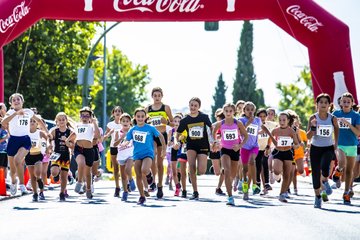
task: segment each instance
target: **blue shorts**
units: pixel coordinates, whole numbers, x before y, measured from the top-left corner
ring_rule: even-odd
[[[30,150],[31,146],[31,141],[30,137],[26,135],[27,136],[19,136],[21,137],[15,136],[10,136],[7,147],[7,154],[12,157],[16,155],[19,149],[23,147],[24,148],[28,151]]]

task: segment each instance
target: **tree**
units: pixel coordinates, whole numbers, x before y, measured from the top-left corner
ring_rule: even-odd
[[[146,85],[150,82],[150,78],[148,76],[148,69],[147,65],[143,66],[139,65],[135,65],[117,48],[113,47],[112,52],[108,55],[107,84],[107,108],[109,113],[113,107],[119,105],[132,116],[134,110],[142,104],[147,98],[147,94],[145,90]],[[95,113],[100,117],[103,109],[101,108],[103,99],[103,91],[102,88],[97,94],[95,101],[96,103]]]
[[[244,21],[243,28],[241,33],[240,42],[240,46],[238,52],[238,64],[236,70],[236,75],[233,86],[233,102],[235,103],[241,99],[247,101],[252,101],[255,105],[259,107],[264,106],[264,100],[263,91],[255,88],[257,87],[256,80],[256,76],[254,72],[254,68],[252,59],[253,43],[253,25],[248,21]]]
[[[77,77],[77,72],[80,67],[83,67],[91,44],[91,39],[95,37],[97,23],[62,21],[48,21],[44,20],[39,22],[22,35],[17,39],[10,43],[4,48],[5,58],[5,97],[8,97],[16,91],[24,95],[26,107],[37,107],[43,117],[53,119],[58,111],[63,111],[72,116],[78,116],[78,110],[81,106],[81,86],[76,85]],[[21,77],[20,75],[23,58],[25,59]],[[19,81],[19,87],[17,87]]]
[[[215,116],[215,112],[218,108],[222,108],[223,106],[226,102],[226,97],[225,95],[227,88],[223,79],[223,77],[222,73],[221,73],[217,82],[217,87],[216,85],[214,96],[213,94],[214,105],[211,106],[212,112],[211,118],[214,123],[216,120]]]
[[[311,75],[308,67],[305,67],[301,72],[297,80],[293,83],[286,85],[280,83],[276,83],[276,87],[279,91],[282,97],[279,103],[279,107],[281,111],[288,109],[290,109],[294,111],[298,114],[300,119],[303,126],[307,126],[307,122],[312,113],[315,111],[314,99],[311,81]]]

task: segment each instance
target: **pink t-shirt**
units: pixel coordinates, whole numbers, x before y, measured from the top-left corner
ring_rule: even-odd
[[[221,131],[221,144],[222,148],[231,149],[232,149],[235,144],[239,144],[241,141],[239,130],[237,125],[237,121],[238,120],[234,119],[234,122],[230,125],[225,124],[225,120],[222,120],[220,129]]]

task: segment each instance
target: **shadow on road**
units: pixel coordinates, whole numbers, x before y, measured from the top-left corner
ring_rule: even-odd
[[[358,211],[349,211],[345,210],[331,209],[322,208],[320,209],[325,211],[339,213],[356,214],[360,214],[360,212]]]
[[[23,207],[13,207],[14,210],[25,211],[35,210],[39,210],[39,208],[35,208]]]
[[[96,205],[103,204],[109,204],[106,200],[102,199],[98,199],[94,198],[93,199],[80,203],[83,204],[92,204]]]

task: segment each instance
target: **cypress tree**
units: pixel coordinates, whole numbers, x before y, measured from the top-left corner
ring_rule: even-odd
[[[227,88],[223,79],[223,77],[222,72],[219,77],[217,82],[217,86],[215,88],[215,92],[213,96],[214,103],[215,104],[211,106],[212,112],[211,118],[214,123],[216,120],[214,115],[216,110],[219,108],[222,108],[226,101],[226,97],[225,95]]]

